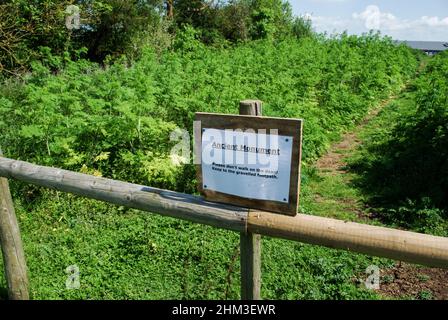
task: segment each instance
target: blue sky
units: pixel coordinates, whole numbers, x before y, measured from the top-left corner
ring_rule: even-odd
[[[339,33],[346,30],[351,34],[361,34],[371,29],[380,30],[382,34],[388,35],[400,40],[443,41],[448,41],[448,0],[357,0],[290,0],[295,15],[307,15],[311,17],[315,30],[319,32],[326,32],[330,34],[335,32]]]

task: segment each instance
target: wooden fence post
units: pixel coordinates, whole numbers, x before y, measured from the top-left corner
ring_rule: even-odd
[[[246,233],[240,233],[240,253],[241,275],[241,300],[260,300],[261,298],[260,294],[261,284],[261,235],[248,232]],[[258,100],[245,100],[240,102],[239,113],[241,115],[262,116],[262,102]]]
[[[10,192],[8,180],[5,178],[0,178],[0,242],[8,289],[8,295],[11,300],[29,300],[28,283],[27,270],[20,232],[13,204],[12,197]],[[0,151],[0,157],[2,156],[1,149]]]

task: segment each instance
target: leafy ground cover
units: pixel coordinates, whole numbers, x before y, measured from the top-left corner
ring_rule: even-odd
[[[448,109],[447,93],[448,89],[448,55],[442,54],[431,60],[418,78],[402,97],[389,107],[387,115],[377,117],[373,126],[363,134],[365,144],[350,164],[351,168],[359,174],[356,182],[371,205],[375,207],[379,216],[384,222],[399,227],[442,236],[448,236],[447,193],[448,187],[446,178],[448,171],[448,127],[447,123]]]
[[[378,195],[390,195],[380,189],[373,192],[371,188],[366,188],[366,181],[386,189],[388,185],[397,186],[394,180],[395,176],[390,174],[387,164],[382,163],[386,168],[381,167],[378,162],[387,158],[399,148],[391,149],[385,148],[384,144],[397,143],[408,144],[406,140],[396,140],[396,135],[406,135],[406,132],[400,131],[403,124],[407,123],[410,129],[420,132],[416,125],[420,116],[416,113],[423,112],[419,106],[422,85],[427,87],[429,78],[436,76],[427,72],[428,69],[422,68],[422,72],[417,79],[409,83],[404,91],[392,99],[385,102],[383,107],[372,110],[371,114],[354,130],[343,135],[342,140],[334,144],[326,155],[319,159],[315,164],[313,177],[310,182],[304,189],[303,210],[313,214],[378,225],[382,225],[445,236],[448,229],[443,207],[434,205],[429,197],[426,201],[428,207],[424,208],[414,206],[416,198],[411,198],[402,202],[389,198],[380,202],[376,200]],[[448,277],[448,270],[425,267],[398,262],[391,265],[380,265],[381,284],[378,292],[383,298],[414,299],[448,299],[448,287],[442,279]],[[443,168],[436,164],[439,155],[444,153],[442,149],[433,157],[425,158],[430,164],[425,167],[432,170],[439,170]],[[408,152],[412,153],[426,147],[416,142]],[[426,118],[425,126],[430,127],[435,125]],[[372,176],[381,178],[381,182],[371,180]],[[359,170],[360,166],[365,169],[377,170],[373,172]],[[396,160],[409,163],[408,157]],[[410,171],[410,175],[417,179],[415,171]],[[428,64],[440,64],[441,59]],[[422,141],[426,144],[431,143],[432,139]],[[424,113],[432,113],[429,107]],[[376,166],[369,167],[376,160]]]
[[[2,148],[7,156],[33,162],[186,192],[196,192],[193,166],[174,166],[170,160],[169,151],[173,144],[168,137],[175,127],[191,130],[194,111],[237,113],[238,100],[257,97],[265,102],[264,114],[268,116],[299,117],[305,120],[303,192],[301,210],[311,214],[320,214],[312,204],[310,186],[317,177],[311,165],[344,132],[353,128],[380,100],[397,91],[415,72],[418,60],[408,48],[394,46],[390,41],[371,34],[363,37],[343,36],[333,39],[314,38],[276,42],[256,41],[230,49],[205,48],[188,29],[176,42],[177,50],[158,56],[148,50],[134,65],[116,64],[105,69],[86,61],[53,60],[64,69],[56,76],[42,63],[35,63],[33,74],[22,83],[11,82],[0,89]],[[12,187],[29,267],[32,298],[40,299],[239,299],[239,267],[238,236],[233,233],[101,203],[13,182]],[[263,274],[262,297],[269,299],[374,299],[380,297],[374,292],[364,289],[365,270],[368,265],[393,265],[390,261],[347,252],[274,239],[263,238]],[[65,269],[76,264],[80,270],[80,290],[67,290]],[[354,191],[337,189],[340,180],[326,186],[328,193],[340,192],[340,198],[349,195]],[[349,213],[337,217],[353,219]]]

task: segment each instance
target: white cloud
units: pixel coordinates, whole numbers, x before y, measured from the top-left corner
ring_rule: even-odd
[[[444,41],[448,41],[448,17],[441,18],[436,16],[423,16],[414,20],[404,19],[400,18],[389,12],[382,12],[378,6],[374,5],[369,5],[360,13],[353,13],[351,19],[346,19],[338,17],[331,17],[307,15],[312,21],[316,31],[321,32],[327,31],[331,33],[347,31],[351,33],[359,34],[371,30],[379,30],[383,34],[389,35],[396,39],[413,40]],[[337,1],[335,0],[325,0],[328,1]]]
[[[432,27],[448,27],[448,17],[444,18],[445,19],[440,19],[437,17],[432,17],[424,16],[420,18],[419,22],[422,24]],[[446,30],[448,34],[448,29],[447,30],[446,28]]]
[[[365,28],[368,30],[398,30],[405,29],[411,27],[411,23],[409,21],[400,19],[391,13],[387,12],[382,12],[378,6],[374,5],[370,5],[361,13],[353,13],[352,18],[361,20],[364,24]]]

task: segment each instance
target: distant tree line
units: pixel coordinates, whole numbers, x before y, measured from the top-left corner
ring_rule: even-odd
[[[220,46],[259,39],[277,39],[289,36],[305,37],[312,34],[310,21],[293,16],[290,4],[283,0],[103,0],[2,0],[0,4],[0,70],[2,75],[18,74],[28,69],[31,61],[48,58],[50,55],[75,57],[83,51],[91,61],[102,62],[106,59],[126,55],[131,58],[136,57],[144,45],[151,45],[157,50],[163,50],[170,47],[173,37],[182,29],[193,28],[197,39],[208,45]],[[66,20],[73,13],[66,9],[71,5],[76,5],[79,9],[80,24],[74,28],[67,28]]]

